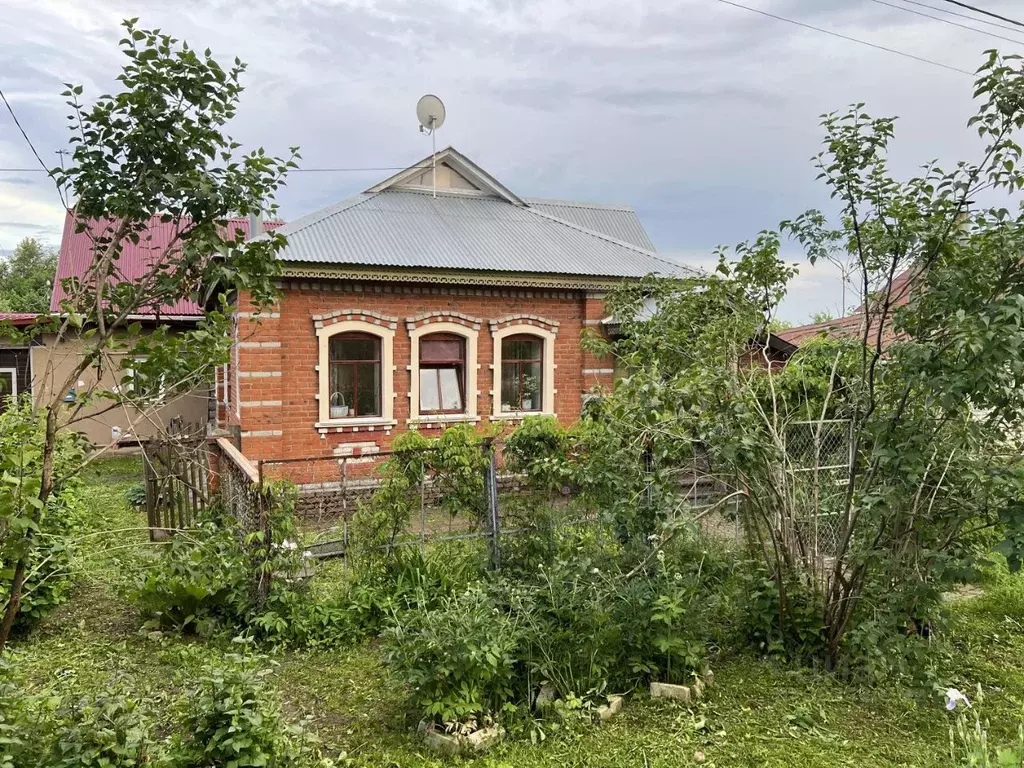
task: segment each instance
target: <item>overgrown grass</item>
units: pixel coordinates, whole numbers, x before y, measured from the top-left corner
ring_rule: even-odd
[[[642,691],[634,692],[620,716],[604,726],[551,735],[541,744],[513,740],[466,764],[491,767],[590,766],[948,766],[948,729],[951,717],[937,701],[893,687],[868,688],[843,684],[830,676],[747,657],[718,660],[715,687],[704,702],[691,706],[649,699]],[[88,537],[82,541],[73,596],[13,651],[27,692],[54,685],[68,693],[100,692],[116,680],[170,712],[179,704],[184,682],[206,661],[233,650],[225,644],[144,631],[122,587],[126,571],[144,565],[152,546],[143,532],[129,530],[144,526],[143,513],[128,506],[124,491],[142,475],[137,459],[100,462],[91,469],[85,494],[91,530],[120,532]],[[433,766],[445,762],[425,753],[404,710],[405,696],[390,680],[375,644],[357,644],[340,652],[291,652],[279,655],[274,681],[294,719],[309,715],[331,753],[346,752],[358,765]],[[1024,706],[1024,577],[1003,575],[986,588],[986,594],[954,601],[950,621],[942,633],[950,650],[948,680],[969,693],[978,682],[986,689],[985,713],[993,743],[1012,743]],[[338,579],[337,567],[327,568],[316,579]]]

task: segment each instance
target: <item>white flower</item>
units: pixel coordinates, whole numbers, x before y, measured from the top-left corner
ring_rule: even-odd
[[[312,552],[309,550],[305,550],[302,554],[303,558],[308,559],[313,557]]]
[[[948,711],[952,711],[956,709],[957,705],[962,702],[967,708],[971,707],[971,704],[968,698],[958,690],[954,688],[950,688],[945,692],[946,700],[946,707]]]

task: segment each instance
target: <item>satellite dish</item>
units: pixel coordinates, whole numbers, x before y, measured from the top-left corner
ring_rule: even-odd
[[[427,94],[420,98],[417,104],[416,111],[417,117],[421,126],[421,130],[432,131],[442,126],[445,120],[446,112],[443,102],[436,96],[432,94]]]

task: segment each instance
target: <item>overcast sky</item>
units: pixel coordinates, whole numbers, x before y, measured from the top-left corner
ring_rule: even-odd
[[[144,27],[159,27],[201,48],[209,46],[226,63],[236,54],[249,63],[241,108],[230,132],[245,145],[283,154],[291,144],[301,145],[304,168],[406,166],[430,152],[429,140],[417,132],[413,106],[425,91],[441,95],[449,110],[438,144],[456,146],[520,195],[626,203],[635,207],[661,253],[690,264],[707,265],[714,246],[739,242],[811,207],[830,208],[809,159],[820,146],[819,114],[862,100],[873,114],[900,116],[892,163],[902,175],[933,158],[948,164],[978,157],[979,142],[964,126],[972,111],[972,77],[805,29],[712,0],[376,0],[280,2],[88,2],[0,0],[0,84],[46,163],[57,163],[55,151],[67,145],[61,82],[81,83],[87,99],[112,88],[121,65],[119,20],[136,15]],[[908,13],[906,8],[972,24],[901,0],[886,0],[904,11],[872,0],[737,0],[743,4],[973,72],[987,47],[1024,53],[1023,46]],[[58,244],[63,211],[52,186],[42,174],[0,172],[0,249],[12,248],[25,235]],[[294,173],[280,199],[284,218],[294,218],[350,195],[391,174],[384,172]],[[804,264],[781,316],[802,323],[816,310],[839,310],[840,282],[835,271]],[[6,112],[0,110],[0,168],[31,168],[35,161]],[[979,6],[1024,18],[1021,0],[978,0]],[[980,29],[1024,41],[1020,35],[973,22]],[[942,0],[922,0],[930,5],[957,10]]]

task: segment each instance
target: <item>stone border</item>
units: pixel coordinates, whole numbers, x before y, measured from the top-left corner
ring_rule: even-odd
[[[701,676],[695,679],[691,685],[681,685],[657,682],[650,682],[650,694],[652,698],[665,698],[678,700],[687,703],[699,701],[704,697],[705,690],[714,684],[714,674],[711,669],[706,669]]]
[[[452,755],[462,754],[468,752],[482,752],[501,741],[505,735],[505,731],[501,726],[495,725],[477,730],[467,735],[446,733],[434,723],[427,723],[421,720],[418,729],[423,735],[425,746],[430,750],[437,753]]]

